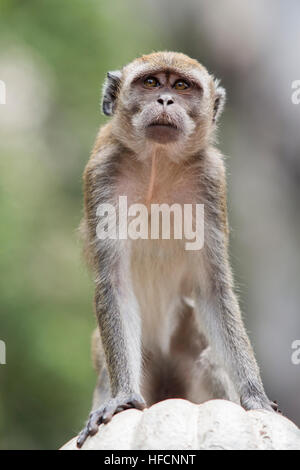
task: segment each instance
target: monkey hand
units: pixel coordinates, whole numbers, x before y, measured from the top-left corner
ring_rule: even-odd
[[[267,410],[273,412],[281,412],[278,410],[278,406],[276,401],[272,402],[264,395],[258,397],[249,395],[244,395],[241,399],[241,405],[242,405],[244,409],[249,410],[262,409]]]
[[[81,432],[78,437],[77,442],[77,447],[81,448],[88,436],[92,436],[96,434],[98,430],[99,425],[103,423],[108,423],[112,418],[116,414],[120,412],[130,408],[134,408],[142,410],[147,406],[143,399],[139,394],[133,393],[132,394],[120,393],[116,397],[112,398],[107,402],[96,410],[91,412],[87,423],[85,427]]]

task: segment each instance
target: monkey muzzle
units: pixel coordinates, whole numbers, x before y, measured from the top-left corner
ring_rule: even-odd
[[[149,139],[162,144],[166,144],[178,139],[180,133],[180,129],[176,123],[168,116],[160,116],[148,124],[146,128],[146,135]]]

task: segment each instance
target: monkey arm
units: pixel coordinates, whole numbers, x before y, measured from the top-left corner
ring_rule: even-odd
[[[252,348],[243,324],[237,300],[232,288],[230,281],[221,270],[214,271],[214,279],[209,280],[205,288],[201,287],[196,298],[196,309],[201,322],[204,326],[212,348],[216,356],[218,362],[224,365],[230,375],[236,390],[240,397],[241,405],[248,409],[266,409],[271,410],[271,405],[265,393],[260,376],[259,371]]]
[[[91,413],[87,425],[78,438],[78,446],[81,447],[87,437],[97,432],[99,424],[109,421],[115,413],[131,407],[144,408],[145,404],[140,394],[141,344],[140,319],[137,302],[131,287],[130,278],[129,249],[125,250],[119,240],[109,239],[99,239],[97,235],[97,226],[99,219],[97,210],[100,204],[113,203],[112,184],[115,170],[113,155],[105,152],[92,160],[85,173],[85,220],[83,225],[86,232],[86,243],[88,252],[88,257],[93,259],[93,265],[96,277],[95,296],[95,309],[105,356],[105,360],[110,381],[111,398]],[[105,157],[110,157],[110,163],[106,165]],[[101,164],[97,164],[99,157]]]
[[[127,399],[131,396],[140,394],[141,346],[141,328],[137,302],[130,286],[130,273],[127,264],[128,257],[124,253],[121,261],[113,261],[110,257],[110,252],[109,248],[105,247],[98,252],[99,258],[99,271],[96,283],[95,300],[95,308],[110,381],[112,398]],[[105,249],[109,253],[104,254]]]
[[[143,409],[146,405],[140,394],[140,376],[141,362],[140,329],[139,318],[134,299],[128,300],[121,295],[122,287],[116,285],[110,280],[115,278],[115,272],[118,268],[110,266],[111,274],[107,277],[106,269],[99,270],[99,278],[96,283],[95,304],[96,312],[110,383],[111,397],[91,412],[86,426],[79,436],[77,443],[78,447],[82,446],[88,436],[96,434],[100,424],[109,422],[113,415],[128,408]],[[126,272],[120,270],[118,277],[126,276]]]
[[[230,374],[243,406],[247,409],[257,409],[261,408],[272,410],[272,406],[265,393],[254,354],[243,323],[237,299],[233,289],[233,281],[228,258],[228,240],[224,167],[220,162],[216,172],[209,173],[211,176],[206,175],[205,231],[205,242],[203,250],[203,264],[200,268],[206,273],[199,283],[199,289],[196,295],[196,306],[200,320],[204,325],[212,347],[217,355],[217,359],[224,364]]]

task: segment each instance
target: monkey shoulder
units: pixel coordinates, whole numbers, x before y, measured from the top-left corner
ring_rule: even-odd
[[[214,220],[221,222],[223,230],[226,235],[228,234],[227,205],[227,195],[226,174],[226,170],[224,161],[224,157],[220,151],[213,147],[211,147],[206,150],[203,160],[203,177],[202,175],[204,199],[207,209],[213,216]]]
[[[112,136],[109,125],[106,125],[101,128],[99,132],[90,158],[85,168],[83,176],[84,181],[86,184],[98,179],[101,175],[106,176],[106,180],[108,183],[108,178],[116,175],[120,170],[124,158],[128,157],[131,152],[123,146],[121,142],[120,142]]]
[[[208,177],[215,181],[224,182],[226,179],[226,171],[225,164],[224,159],[225,161],[224,155],[217,148],[213,147],[208,147],[205,152],[203,160],[204,164],[204,170]]]

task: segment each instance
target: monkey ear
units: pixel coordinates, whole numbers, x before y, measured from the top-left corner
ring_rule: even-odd
[[[226,92],[224,88],[220,86],[218,81],[215,82],[216,87],[214,104],[213,115],[213,122],[216,122],[220,116],[224,108],[225,103],[226,99]]]
[[[111,71],[107,73],[107,77],[105,81],[103,86],[102,101],[102,109],[104,114],[108,116],[113,115],[115,109],[116,101],[120,85],[122,73],[119,69],[115,71]]]

